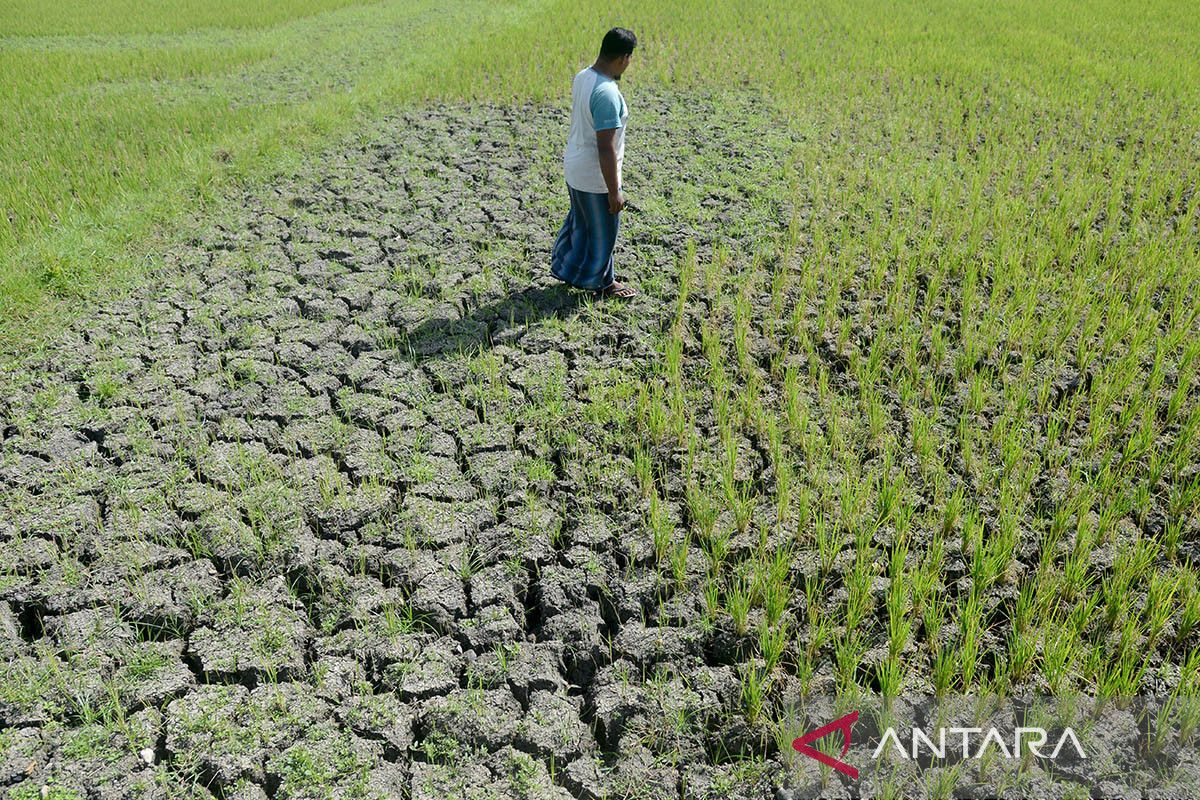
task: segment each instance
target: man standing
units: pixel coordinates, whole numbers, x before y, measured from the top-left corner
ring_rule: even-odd
[[[619,227],[620,212],[626,204],[621,185],[621,168],[628,109],[617,83],[630,62],[637,39],[631,31],[617,27],[605,33],[598,58],[593,65],[579,72],[573,80],[571,125],[564,157],[564,171],[570,197],[570,210],[555,240],[551,260],[551,275],[575,287],[593,290],[599,295],[629,298],[638,294],[633,288],[616,280],[612,255]]]

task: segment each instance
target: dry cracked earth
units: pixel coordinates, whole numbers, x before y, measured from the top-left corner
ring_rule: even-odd
[[[736,259],[748,259],[754,238],[786,225],[790,211],[775,200],[787,133],[754,98],[638,94],[626,168],[635,209],[624,215],[617,274],[639,283],[644,294],[631,304],[596,303],[547,277],[548,250],[567,203],[558,160],[566,123],[561,109],[533,106],[432,107],[392,117],[303,168],[208,211],[126,299],[83,312],[53,345],[18,357],[0,376],[0,657],[0,785],[8,797],[352,798],[763,797],[778,785],[782,757],[764,752],[739,759],[738,655],[687,623],[697,598],[663,606],[664,580],[650,564],[627,442],[604,410],[630,400],[601,390],[643,380],[670,305],[680,254],[692,238],[702,254],[722,242]]]

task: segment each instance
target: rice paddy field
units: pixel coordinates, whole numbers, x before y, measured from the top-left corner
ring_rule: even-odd
[[[1038,3],[612,2],[601,9],[561,0],[178,2],[0,0],[0,795],[10,798],[669,798],[1194,796],[1200,786],[1200,303],[1200,19],[1186,3]],[[1007,772],[982,759],[872,761],[870,749],[829,747],[863,771],[854,780],[796,752],[791,743],[808,730],[877,698],[1085,698],[1125,713],[1087,766],[1031,757]],[[617,274],[642,292],[629,303],[595,300],[549,278],[549,250],[568,203],[561,172],[572,79],[613,24],[634,29],[640,44],[620,85],[631,109]],[[1144,698],[1159,698],[1170,733],[1135,741]]]

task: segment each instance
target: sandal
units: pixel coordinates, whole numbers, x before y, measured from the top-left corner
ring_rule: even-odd
[[[635,298],[638,294],[637,290],[630,286],[615,280],[612,284],[602,289],[596,290],[597,296],[604,297],[614,297],[624,299]]]

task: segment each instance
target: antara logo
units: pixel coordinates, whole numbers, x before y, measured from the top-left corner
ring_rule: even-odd
[[[1023,749],[1037,758],[1056,759],[1068,741],[1082,759],[1087,757],[1077,736],[1070,727],[1065,728],[1052,752],[1048,756],[1041,752],[1048,739],[1048,731],[1039,727],[1018,727],[1014,730],[1011,750],[1000,731],[994,728],[961,727],[937,728],[937,745],[924,729],[915,727],[911,731],[911,748],[906,750],[894,728],[888,727],[871,758],[878,758],[890,740],[901,757],[916,759],[920,757],[922,745],[932,757],[946,758],[947,748],[947,732],[952,738],[961,736],[961,749],[956,753],[965,759],[981,759],[989,747],[993,747],[1007,759],[1020,759],[1024,757]],[[976,737],[979,746],[972,752],[971,745],[972,737]]]
[[[809,732],[794,740],[792,745],[795,750],[849,776],[853,779],[858,779],[859,773],[857,769],[814,748],[810,744],[839,729],[843,735],[843,744],[841,756],[845,756],[851,744],[851,734],[853,723],[857,721],[860,713],[856,710],[826,725]]]
[[[945,759],[948,751],[965,759],[981,759],[989,748],[994,748],[1007,759],[1021,759],[1027,753],[1039,758],[1056,759],[1068,743],[1081,758],[1087,758],[1079,739],[1070,727],[1064,729],[1053,750],[1047,755],[1042,750],[1049,738],[1048,730],[1038,727],[1017,727],[1013,733],[1011,750],[1001,732],[997,728],[953,727],[936,729],[936,738],[923,728],[913,727],[909,739],[911,747],[906,750],[895,728],[889,727],[885,731],[870,758],[878,759],[890,743],[902,758],[919,759],[923,750],[933,757]],[[854,711],[828,724],[813,730],[794,740],[792,746],[796,751],[854,779],[859,778],[859,771],[853,766],[816,749],[813,743],[836,731],[842,732],[841,758],[846,755],[851,745],[852,729],[859,716],[859,711]],[[961,741],[961,749],[956,753],[952,752],[955,738]],[[947,733],[951,738],[951,746],[947,745]],[[979,742],[972,750],[971,741]]]

